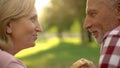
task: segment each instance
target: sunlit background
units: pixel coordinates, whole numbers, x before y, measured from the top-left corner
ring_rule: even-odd
[[[86,0],[36,0],[36,2],[35,6],[37,10],[38,16],[39,19],[41,24],[43,24],[42,27],[45,27],[44,31],[39,33],[39,36],[35,46],[34,47],[23,50],[16,55],[16,57],[20,59],[29,67],[26,68],[70,68],[71,64],[77,60],[81,58],[85,58],[91,60],[97,65],[99,56],[99,48],[98,44],[96,44],[92,38],[90,33],[83,29],[83,25],[85,17],[85,8]]]
[[[35,5],[38,15],[41,15],[45,7],[50,6],[51,2],[50,4],[50,0],[36,0],[36,4]]]

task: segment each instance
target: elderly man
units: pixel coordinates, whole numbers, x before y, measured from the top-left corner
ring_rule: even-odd
[[[84,28],[88,29],[92,34],[95,38],[97,42],[101,44],[101,51],[99,63],[99,68],[120,68],[120,0],[87,0],[86,15],[85,23],[84,24]]]
[[[101,45],[100,57],[99,62],[99,68],[120,68],[120,0],[87,0],[86,13],[86,18],[84,24],[84,28],[90,31],[98,43],[102,44]],[[89,67],[87,68],[91,68],[93,67]],[[81,68],[80,65],[79,68]]]

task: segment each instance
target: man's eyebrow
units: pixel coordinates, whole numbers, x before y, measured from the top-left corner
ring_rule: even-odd
[[[87,14],[93,12],[97,12],[97,10],[93,9],[88,9],[86,12]]]

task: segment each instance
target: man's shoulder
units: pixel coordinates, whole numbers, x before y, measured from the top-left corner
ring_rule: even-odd
[[[107,39],[109,39],[109,40],[114,37],[117,39],[120,38],[120,26],[119,26],[114,29],[106,33],[103,38],[102,42],[103,42]]]
[[[118,27],[109,32],[108,35],[115,35],[120,36],[120,26],[118,26]]]

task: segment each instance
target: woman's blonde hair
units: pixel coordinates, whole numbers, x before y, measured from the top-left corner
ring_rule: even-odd
[[[15,20],[27,15],[34,9],[35,0],[0,0],[0,49],[1,49],[5,50],[9,48],[11,44],[11,41],[9,35],[6,33],[7,27],[11,20]]]

